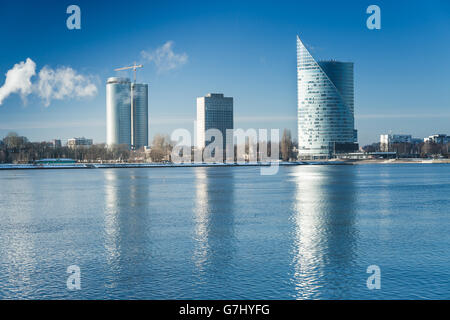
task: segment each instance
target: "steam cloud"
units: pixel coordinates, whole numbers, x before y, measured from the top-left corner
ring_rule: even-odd
[[[64,67],[54,70],[48,67],[44,67],[39,73],[39,79],[37,85],[37,94],[45,101],[45,105],[48,106],[52,99],[58,100],[62,100],[66,98],[74,98],[72,97],[80,98],[94,96],[97,92],[97,87],[92,83],[88,77],[76,73],[76,71],[69,67]]]
[[[173,49],[174,41],[167,41],[167,42],[153,51],[148,52],[146,51],[142,51],[141,54],[144,59],[155,64],[158,73],[169,71],[177,68],[183,65],[188,62],[188,57],[186,53],[178,54],[174,53]]]
[[[16,65],[6,73],[6,79],[4,84],[0,89],[0,105],[2,105],[4,99],[14,93],[20,93],[23,100],[29,95],[34,93],[44,100],[45,106],[49,106],[52,100],[62,100],[68,98],[81,98],[95,96],[98,90],[95,84],[91,82],[91,77],[79,74],[73,69],[69,67],[62,67],[55,70],[46,66],[39,71],[37,82],[33,84],[30,79],[36,75],[36,64],[29,57],[25,62],[21,62]]]
[[[13,93],[20,93],[24,101],[29,94],[34,90],[32,88],[31,77],[35,75],[36,64],[29,58],[27,58],[26,62],[22,62],[15,64],[13,68],[9,70],[6,74],[6,79],[4,85],[0,89],[0,106],[3,102],[3,100]]]

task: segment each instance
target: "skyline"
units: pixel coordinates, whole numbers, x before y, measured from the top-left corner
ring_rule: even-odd
[[[172,5],[160,2],[130,4],[78,2],[82,13],[81,30],[68,30],[65,25],[67,4],[44,0],[45,5],[25,2],[30,10],[17,12],[20,3],[1,3],[0,18],[5,27],[0,32],[6,50],[0,62],[0,87],[5,83],[5,74],[16,64],[29,58],[36,63],[36,73],[46,67],[50,70],[67,67],[91,80],[98,90],[97,94],[79,99],[50,100],[48,107],[39,97],[29,96],[25,106],[17,93],[6,97],[0,107],[0,137],[13,130],[36,141],[83,136],[94,139],[95,143],[106,142],[106,78],[116,76],[131,77],[131,73],[113,71],[118,67],[137,61],[145,65],[138,73],[138,82],[149,83],[149,141],[157,133],[170,134],[172,130],[182,127],[193,131],[196,98],[211,92],[220,92],[235,99],[235,128],[286,128],[297,133],[296,72],[296,34],[300,36],[316,60],[332,59],[355,62],[355,121],[360,146],[377,141],[382,133],[407,133],[419,138],[438,133],[448,133],[449,105],[449,64],[445,62],[450,52],[449,25],[450,5],[441,0],[431,3],[377,2],[381,9],[382,30],[367,30],[365,23],[368,16],[365,11],[370,2],[337,4],[331,3],[324,4],[259,2],[255,7],[251,2],[222,4],[218,2]],[[35,29],[22,21],[34,21],[38,18]],[[8,15],[9,10],[15,10],[15,15]],[[18,44],[18,37],[27,40]],[[16,29],[13,37],[9,28]],[[136,5],[143,9],[136,12]]]

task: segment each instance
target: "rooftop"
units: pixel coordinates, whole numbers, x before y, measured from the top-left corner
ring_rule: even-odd
[[[222,98],[224,97],[224,94],[220,93],[209,93],[205,96],[207,97],[211,97]]]
[[[129,78],[117,77],[111,77],[107,79],[107,84],[112,83],[130,83],[130,79]]]

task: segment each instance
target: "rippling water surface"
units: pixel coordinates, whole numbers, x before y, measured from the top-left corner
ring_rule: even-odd
[[[261,176],[257,167],[60,170],[21,170],[0,172],[0,299],[55,299],[346,299],[450,299],[450,166],[446,165],[398,165],[316,166],[281,167],[277,176]],[[68,291],[66,285],[67,277],[66,268],[77,264],[81,270],[81,291]],[[378,265],[381,269],[381,290],[369,290],[366,285],[368,265]]]

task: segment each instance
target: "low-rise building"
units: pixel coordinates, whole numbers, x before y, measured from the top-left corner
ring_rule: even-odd
[[[383,152],[389,152],[393,144],[404,143],[411,143],[412,141],[412,135],[400,134],[382,134],[384,135],[380,135],[380,150]]]
[[[53,139],[51,142],[51,143],[54,148],[58,148],[62,146],[61,140],[59,139]]]
[[[93,142],[93,140],[91,139],[87,139],[83,137],[81,138],[74,138],[68,139],[67,146],[70,148],[84,147],[88,147],[92,146]]]
[[[424,142],[427,143],[445,144],[450,143],[450,136],[448,136],[445,134],[436,134],[428,137],[424,138]]]

